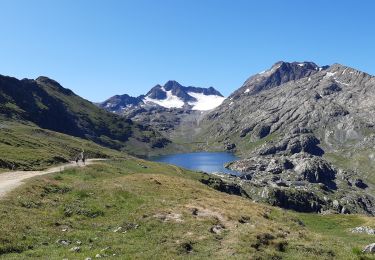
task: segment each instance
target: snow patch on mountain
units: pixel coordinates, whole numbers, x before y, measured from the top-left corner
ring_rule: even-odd
[[[193,97],[198,101],[194,102],[189,102],[189,105],[193,106],[192,108],[193,110],[197,110],[204,111],[211,110],[219,106],[225,99],[225,98],[220,96],[214,95],[205,95],[202,93],[188,92],[188,96],[189,95]]]
[[[181,108],[184,106],[184,102],[178,97],[172,94],[172,91],[166,91],[163,86],[162,90],[165,92],[166,92],[167,98],[165,99],[160,100],[158,99],[153,99],[149,97],[146,96],[143,101],[144,101],[146,104],[151,102],[166,108]]]
[[[112,103],[108,102],[105,107],[108,108],[110,108],[114,105]]]
[[[202,88],[191,86],[186,87],[181,85],[176,81],[170,80],[162,86],[158,84],[153,87],[146,95],[141,95],[137,97],[132,97],[126,94],[120,95],[116,95],[99,104],[98,105],[108,111],[123,114],[141,113],[144,111],[149,111],[154,108],[164,110],[161,108],[174,109],[195,110],[205,111],[213,109],[220,105],[223,101],[225,99],[220,92],[212,87],[206,88]]]
[[[334,76],[336,73],[336,72],[331,73],[333,72],[327,72],[325,76],[322,78],[325,79],[330,78]]]

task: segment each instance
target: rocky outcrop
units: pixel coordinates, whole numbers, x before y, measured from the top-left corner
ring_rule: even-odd
[[[307,158],[299,158],[298,163],[295,167],[294,170],[297,175],[303,179],[311,183],[321,183],[329,185],[332,185],[333,181],[336,176],[336,171],[332,168],[330,164],[321,158],[312,156]]]
[[[220,178],[214,177],[210,177],[206,179],[202,179],[201,182],[219,191],[234,195],[243,196],[249,198],[249,196],[245,190],[238,184],[234,182],[230,181],[226,181]]]
[[[272,143],[268,143],[257,151],[261,155],[281,154],[280,153],[287,155],[290,155],[302,152],[305,152],[314,155],[319,155],[319,156],[324,154],[324,151],[317,145],[321,142],[312,134],[297,133],[295,134],[287,135],[282,139],[274,144]]]
[[[265,200],[271,205],[302,212],[318,212],[322,209],[325,202],[320,198],[312,192],[308,191],[300,190],[278,189],[272,189],[268,194],[268,198]]]
[[[321,183],[329,186],[333,189],[337,171],[327,162],[322,158],[303,153],[290,156],[281,156],[277,157],[267,156],[255,156],[248,159],[238,161],[228,164],[228,168],[245,173],[240,177],[247,180],[259,178],[263,180],[268,177],[275,179],[272,175],[277,175],[279,179],[283,179],[287,184],[296,181],[314,183]]]
[[[352,233],[359,233],[371,235],[375,235],[375,229],[365,226],[358,226],[360,227],[356,227],[351,230]]]
[[[366,253],[375,253],[375,243],[373,243],[368,245],[363,249],[363,251],[361,252]]]
[[[330,211],[343,214],[354,213],[358,213],[375,215],[374,200],[373,196],[364,192],[367,186],[362,179],[356,179],[352,177],[356,175],[356,173],[344,171],[335,167],[322,157],[309,153],[301,151],[297,153],[292,153],[287,149],[279,149],[274,153],[265,155],[260,153],[268,146],[264,145],[263,149],[255,150],[248,159],[239,160],[228,164],[227,167],[231,169],[243,173],[239,177],[242,181],[242,187],[252,199],[266,202],[272,205],[304,212],[325,212]],[[275,147],[271,142],[268,148]]]

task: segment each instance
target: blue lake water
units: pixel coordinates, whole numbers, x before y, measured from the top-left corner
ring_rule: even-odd
[[[198,171],[203,171],[208,173],[221,172],[219,173],[233,174],[238,175],[238,172],[232,171],[224,167],[224,164],[233,161],[240,159],[232,153],[222,152],[196,152],[194,153],[173,154],[153,157],[149,159],[153,161],[171,164],[182,167],[188,169]]]

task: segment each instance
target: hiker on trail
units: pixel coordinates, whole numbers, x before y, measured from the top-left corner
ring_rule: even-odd
[[[85,160],[86,160],[84,152],[84,150],[82,150],[81,155],[81,159],[84,166],[85,164]]]

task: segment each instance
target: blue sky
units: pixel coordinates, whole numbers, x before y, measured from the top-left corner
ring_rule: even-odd
[[[40,75],[48,76],[60,82],[63,86],[92,101],[102,101],[115,94],[127,93],[133,95],[143,94],[156,84],[173,79],[184,85],[193,85],[203,87],[213,86],[226,95],[240,87],[247,77],[268,68],[277,61],[313,61],[321,65],[338,62],[375,75],[375,1],[335,1],[319,0],[311,1],[291,0],[287,1],[275,0],[262,1],[238,0],[105,0],[54,0],[0,0],[0,74],[23,78],[35,78]]]

